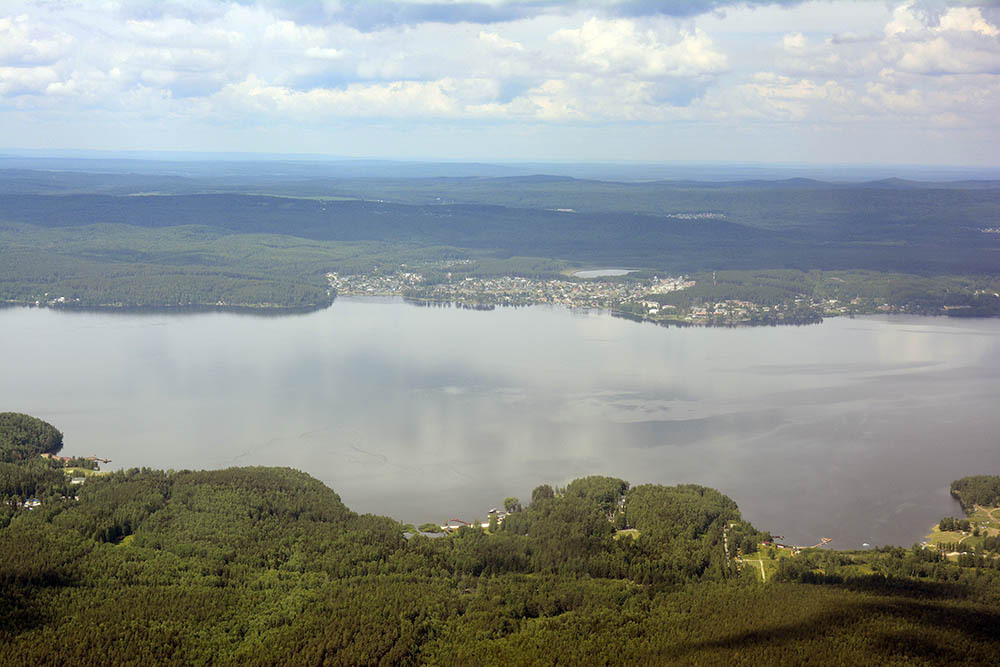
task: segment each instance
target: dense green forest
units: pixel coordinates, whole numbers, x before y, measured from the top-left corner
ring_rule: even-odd
[[[389,518],[353,513],[332,490],[303,473],[281,468],[236,468],[212,471],[123,470],[92,477],[71,492],[58,479],[39,480],[31,491],[0,473],[0,495],[12,500],[30,493],[42,501],[34,510],[8,503],[0,533],[0,663],[5,664],[471,664],[694,664],[783,662],[992,664],[1000,653],[1000,572],[997,560],[980,556],[955,563],[930,550],[891,548],[860,552],[809,551],[780,561],[777,574],[763,584],[746,558],[768,537],[742,520],[736,503],[717,491],[696,485],[631,487],[625,480],[596,476],[575,480],[562,489],[539,485],[528,502],[506,498],[507,517],[486,529],[464,527],[447,536],[421,537]],[[6,465],[31,471],[32,461]]]
[[[953,482],[951,486],[951,494],[959,500],[963,508],[968,512],[978,505],[986,507],[993,507],[1000,506],[1000,476],[978,475],[961,478]]]
[[[874,299],[887,295],[936,313],[958,283],[996,281],[1000,235],[993,227],[1000,200],[1000,186],[991,181],[940,184],[894,181],[854,184],[833,184],[801,179],[728,183],[661,182],[622,183],[541,176],[441,178],[305,178],[309,169],[288,167],[295,178],[268,180],[247,167],[224,177],[15,170],[2,170],[0,197],[0,302],[87,306],[233,306],[316,309],[333,300],[325,275],[394,270],[404,265],[434,274],[443,262],[466,262],[466,274],[553,277],[571,266],[634,266],[659,275],[714,271],[849,271],[853,277],[838,290]],[[966,290],[958,303],[966,315],[994,315],[998,308],[985,296]],[[837,292],[837,285],[810,285],[813,291]],[[879,281],[889,274],[889,288]]]
[[[63,435],[55,427],[35,417],[19,413],[3,412],[0,416],[0,462],[16,462],[33,458],[43,453],[52,453],[58,451],[63,445]]]

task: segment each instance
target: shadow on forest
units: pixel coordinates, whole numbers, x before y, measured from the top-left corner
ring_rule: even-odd
[[[832,601],[830,610],[808,616],[797,621],[760,629],[737,632],[711,640],[692,642],[667,652],[670,659],[683,660],[704,651],[732,649],[743,651],[771,648],[839,635],[848,635],[866,642],[872,655],[902,655],[944,661],[965,661],[969,656],[954,647],[961,644],[985,646],[1000,643],[1000,613],[977,607],[958,606],[931,600],[919,600],[894,594],[880,599],[863,598],[854,600]],[[949,598],[948,584],[944,584],[930,597]],[[939,588],[938,584],[919,582],[931,589]]]
[[[966,598],[970,593],[970,589],[968,585],[953,582],[938,582],[874,574],[869,576],[851,577],[844,582],[842,587],[850,591],[876,594],[886,596],[906,597],[924,600],[953,600]]]
[[[45,624],[47,618],[37,610],[37,606],[32,599],[32,594],[38,591],[29,587],[11,586],[4,585],[0,593],[0,638],[4,635],[15,635],[32,630]]]

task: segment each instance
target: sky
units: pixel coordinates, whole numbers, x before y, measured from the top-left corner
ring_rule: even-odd
[[[910,1],[730,2],[726,0],[566,0],[362,1],[352,0],[1,0],[0,5],[0,149],[56,149],[289,153],[400,159],[606,161],[732,161],[762,163],[1000,165],[1000,0],[974,2]]]

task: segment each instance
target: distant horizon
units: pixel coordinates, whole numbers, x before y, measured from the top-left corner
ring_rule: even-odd
[[[802,178],[826,182],[866,182],[893,179],[932,182],[977,180],[988,181],[1000,180],[1000,165],[785,162],[663,160],[659,161],[593,160],[463,159],[440,157],[427,158],[337,155],[318,153],[282,153],[235,151],[48,149],[0,148],[0,169],[14,168],[47,170],[132,172],[156,173],[193,168],[190,177],[204,176],[205,167],[215,164],[265,171],[271,166],[283,165],[314,166],[324,171],[316,177],[343,178],[524,177],[534,175],[610,181],[693,181],[716,182],[761,180],[772,181]]]
[[[322,162],[354,161],[409,164],[430,163],[455,164],[512,165],[581,164],[627,166],[703,166],[787,168],[866,168],[969,169],[1000,170],[1000,161],[990,164],[935,162],[901,162],[776,161],[740,159],[705,159],[701,160],[677,159],[548,158],[471,156],[464,158],[431,155],[421,156],[394,156],[386,154],[342,154],[318,152],[290,152],[215,150],[202,151],[186,149],[140,149],[50,148],[1,147],[0,158],[81,159],[112,159],[148,161],[169,161]]]

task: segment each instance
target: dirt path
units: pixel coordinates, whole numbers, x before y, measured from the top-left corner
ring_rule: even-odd
[[[751,559],[743,558],[744,562],[755,562],[759,565],[762,577],[762,581],[766,583],[766,575],[764,567],[762,558],[755,559]]]

